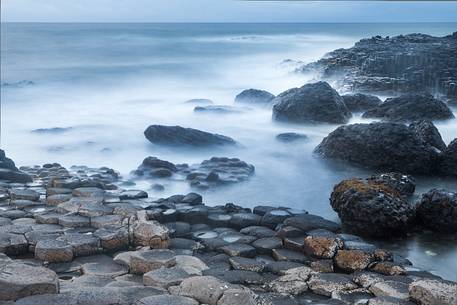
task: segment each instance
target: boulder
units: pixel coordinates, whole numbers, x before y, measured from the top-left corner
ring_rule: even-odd
[[[446,145],[443,140],[438,130],[433,123],[429,120],[418,120],[420,121],[415,121],[410,124],[409,128],[415,133],[425,142],[431,146],[441,151],[446,150]]]
[[[354,112],[361,112],[369,110],[375,108],[381,104],[383,102],[376,96],[367,94],[359,93],[354,93],[356,94],[351,94],[343,95],[342,97],[349,111]]]
[[[277,135],[276,138],[278,141],[286,143],[301,141],[308,141],[309,139],[309,137],[307,135],[298,133],[290,132],[285,132],[287,133],[282,133]]]
[[[15,183],[25,183],[32,182],[32,177],[27,174],[23,172],[18,170],[18,169],[15,165],[14,161],[9,158],[7,158],[4,150],[0,149],[0,180],[6,180]]]
[[[440,169],[440,173],[445,176],[457,177],[457,139],[454,139],[442,152],[441,156]]]
[[[138,169],[134,171],[134,174],[138,176],[148,176],[160,178],[164,178],[172,176],[176,172],[178,171],[177,167],[173,163],[163,160],[157,159],[159,158],[149,156],[143,160],[142,164],[138,168]]]
[[[52,270],[42,267],[37,267],[20,263],[13,262],[0,269],[0,300],[15,300],[32,295],[41,294],[54,294],[59,292],[59,280],[57,274]]]
[[[452,305],[457,304],[457,285],[455,282],[451,282],[442,280],[430,279],[422,279],[415,281],[409,285],[409,294],[411,299],[415,302],[421,305]]]
[[[424,226],[435,231],[444,232],[455,232],[457,229],[457,193],[447,191],[443,189],[433,189],[423,194],[420,200],[417,204],[416,211],[419,222]]]
[[[222,135],[210,133],[190,128],[185,128],[178,126],[150,125],[144,132],[145,137],[151,142],[155,144],[165,145],[190,146],[197,146],[202,147],[202,146],[225,145],[233,145],[237,143],[234,140],[228,137]]]
[[[394,98],[389,98],[377,107],[373,109],[366,111],[363,115],[364,118],[379,118],[390,121],[410,121],[426,119],[427,120],[444,120],[454,118],[454,115],[447,105],[443,102],[434,98],[431,94],[407,94]]]
[[[412,223],[415,214],[414,207],[404,200],[398,191],[383,184],[372,180],[352,179],[348,179],[341,182],[334,187],[330,200],[332,208],[337,212],[344,226],[354,232],[364,235],[378,237],[396,235],[405,233]]]
[[[400,195],[405,197],[409,197],[413,195],[416,187],[414,178],[412,176],[394,172],[385,173],[373,175],[366,180],[370,181],[376,184],[381,184],[386,186],[397,191]]]
[[[356,124],[341,126],[331,133],[316,147],[315,152],[324,158],[336,159],[348,162],[364,167],[380,170],[395,171],[399,171],[404,173],[432,175],[437,173],[436,169],[438,164],[439,156],[438,152],[433,147],[426,143],[414,132],[406,126],[402,124],[390,123],[373,123],[369,124]]]
[[[244,90],[235,97],[235,102],[238,103],[244,103],[252,105],[266,105],[270,104],[275,97],[274,95],[268,92],[263,90],[253,89],[248,89]]]
[[[318,82],[317,83],[307,84],[299,88],[290,89],[277,96],[271,103],[274,103],[273,112],[273,116],[274,120],[298,123],[307,123],[322,122],[338,124],[346,123],[351,115],[342,98],[327,82]]]

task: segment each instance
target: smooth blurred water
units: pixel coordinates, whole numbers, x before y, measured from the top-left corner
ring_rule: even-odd
[[[236,94],[247,88],[264,89],[276,94],[311,80],[312,76],[294,74],[295,63],[282,64],[286,58],[305,63],[316,60],[333,49],[352,46],[359,39],[376,35],[392,35],[420,32],[435,35],[447,35],[457,30],[456,23],[430,24],[10,24],[2,24],[1,37],[2,83],[11,84],[2,86],[2,130],[1,145],[20,166],[56,162],[66,166],[77,164],[113,167],[126,176],[149,155],[180,163],[198,163],[213,156],[237,157],[256,166],[256,175],[249,181],[202,194],[209,204],[232,202],[250,207],[261,204],[280,205],[304,209],[331,219],[337,219],[329,204],[328,198],[334,184],[347,177],[368,175],[372,173],[348,166],[324,161],[313,156],[312,149],[337,125],[292,125],[273,123],[269,109],[252,109],[241,113],[221,115],[193,113],[193,106],[182,102],[194,98],[210,98],[218,104],[231,105]],[[182,125],[231,136],[241,143],[241,147],[204,150],[175,149],[153,146],[143,136],[144,129],[151,124]],[[431,242],[438,250],[436,257],[425,254],[431,243],[412,238],[398,246],[420,267],[432,269],[439,274],[457,281],[457,244],[435,239]],[[185,182],[163,181],[165,192],[149,191],[150,183],[141,183],[137,186],[144,188],[154,197],[186,192],[190,189]],[[275,141],[276,134],[287,131],[303,132],[310,136],[311,142],[299,144],[286,144]],[[418,178],[418,194],[436,186],[456,190],[456,181]],[[457,120],[437,124],[445,141],[450,142],[457,134]],[[31,133],[34,128],[73,127],[66,132],[53,134]],[[355,116],[353,122],[364,121]]]

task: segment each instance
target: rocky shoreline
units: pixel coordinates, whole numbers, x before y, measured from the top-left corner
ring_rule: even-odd
[[[285,207],[258,206],[251,210],[230,203],[222,206],[209,206],[204,204],[202,196],[194,193],[153,200],[143,191],[122,189],[125,182],[114,170],[106,168],[95,169],[82,166],[65,169],[57,163],[31,167],[21,167],[20,172],[31,177],[31,182],[2,182],[0,190],[0,296],[1,304],[142,304],[166,305],[207,304],[213,305],[246,304],[294,305],[299,304],[456,304],[457,283],[446,281],[428,272],[415,269],[407,260],[367,242],[362,237],[351,234],[337,223],[306,212]],[[370,178],[367,185],[374,186],[365,194],[363,189],[348,191],[340,185],[335,187],[331,203],[355,202],[353,198],[335,199],[345,193],[354,196],[379,196],[390,191],[400,203],[402,196],[414,193],[414,183],[406,177],[388,175]],[[424,195],[422,206],[430,217],[431,200],[444,202],[433,195]],[[395,210],[394,219],[402,220],[401,211]],[[350,224],[346,218],[342,216],[343,224]],[[360,224],[360,220],[353,218],[353,222]],[[450,199],[443,193],[444,201]],[[387,224],[395,224],[387,218]]]

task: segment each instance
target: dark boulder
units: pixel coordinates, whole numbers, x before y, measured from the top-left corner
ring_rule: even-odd
[[[435,231],[446,232],[457,232],[457,193],[448,191],[441,189],[433,189],[423,195],[417,206],[417,217],[420,223],[424,226]]]
[[[6,180],[11,182],[20,183],[25,183],[32,182],[32,177],[27,174],[19,170],[15,165],[14,161],[9,158],[6,157],[4,150],[0,150],[0,180]]]
[[[424,141],[433,147],[434,147],[441,151],[445,149],[446,145],[443,140],[438,130],[431,121],[427,120],[421,120],[419,121],[415,121],[410,124],[409,127],[412,130]]]
[[[286,133],[282,133],[277,135],[276,138],[279,141],[284,142],[288,142],[305,141],[309,140],[308,136],[304,134],[296,133],[292,132],[288,132]]]
[[[151,156],[144,159],[142,163],[138,168],[138,169],[134,171],[134,174],[138,176],[149,176],[161,178],[170,177],[174,173],[178,171],[178,169],[176,165],[168,161],[162,160]]]
[[[198,146],[227,145],[233,145],[237,143],[229,137],[217,134],[210,133],[191,128],[185,128],[178,126],[150,125],[145,131],[144,134],[147,139],[154,144],[173,145]]]
[[[454,139],[447,147],[447,148],[443,150],[441,156],[440,171],[442,175],[447,176],[457,177],[457,139]]]
[[[331,133],[316,147],[315,152],[325,158],[336,159],[350,162],[364,167],[388,171],[399,171],[405,173],[432,174],[436,174],[436,169],[438,164],[439,154],[435,149],[423,141],[419,136],[406,126],[402,124],[392,123],[373,123],[369,124],[356,124],[341,126]]]
[[[304,123],[323,122],[339,124],[347,122],[351,115],[344,102],[343,98],[326,82],[318,82],[305,85],[299,88],[290,89],[277,96],[272,102],[275,104],[273,108],[273,119],[280,121],[284,121],[298,123]]]
[[[274,95],[268,92],[263,90],[253,89],[247,89],[238,94],[235,98],[235,102],[238,103],[244,103],[254,105],[268,105],[275,97]]]
[[[390,121],[410,121],[426,119],[429,120],[444,120],[454,118],[453,113],[445,103],[435,98],[430,94],[407,94],[394,98],[390,98],[376,108],[366,111],[363,115],[364,118],[379,118]]]
[[[372,180],[352,179],[348,179],[341,182],[334,187],[330,200],[332,208],[337,212],[344,226],[351,231],[367,236],[379,237],[404,234],[412,224],[415,214],[414,207],[404,200],[398,191],[384,184]]]
[[[366,94],[358,93],[354,93],[356,94],[351,94],[343,95],[342,97],[349,111],[354,112],[360,112],[369,110],[375,108],[381,104],[382,102],[377,96]]]

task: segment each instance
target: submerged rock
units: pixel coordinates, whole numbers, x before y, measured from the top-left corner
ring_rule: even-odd
[[[423,195],[417,206],[417,217],[421,224],[430,229],[442,232],[455,232],[457,229],[457,193],[447,191],[443,189],[432,189]]]
[[[286,132],[288,133],[282,133],[277,135],[276,138],[278,141],[285,142],[307,141],[309,140],[309,137],[307,135],[298,133],[290,132]]]
[[[315,152],[325,158],[336,159],[346,161],[366,167],[380,170],[395,171],[430,175],[437,174],[437,169],[439,157],[439,153],[431,146],[423,141],[418,135],[405,125],[394,123],[373,123],[369,124],[354,124],[339,127],[328,135],[316,148]]]
[[[354,93],[356,94],[351,94],[343,95],[342,97],[349,111],[354,112],[361,112],[369,110],[375,108],[381,104],[383,102],[376,96],[367,94],[359,93]]]
[[[431,94],[409,94],[394,98],[389,98],[377,107],[368,111],[363,114],[363,117],[368,118],[379,118],[391,121],[409,121],[426,119],[431,120],[444,120],[454,118],[453,113],[445,103],[436,99]]]
[[[229,137],[228,137],[191,128],[185,128],[178,126],[151,125],[145,130],[144,135],[151,143],[163,145],[172,145],[199,146],[228,145],[233,145],[237,143]]]
[[[339,124],[340,123],[346,123],[351,116],[341,96],[326,82],[316,82],[318,83],[307,84],[299,88],[290,89],[277,96],[272,102],[275,104],[273,108],[273,116],[274,120],[298,123],[308,123],[323,122]]]
[[[271,102],[275,97],[274,95],[268,92],[263,90],[253,89],[247,89],[238,94],[235,98],[235,102],[238,103],[244,103],[254,105],[267,105],[271,103]]]
[[[212,105],[214,102],[212,100],[208,99],[191,99],[185,102],[187,104],[206,105]]]
[[[194,108],[194,112],[201,113],[214,113],[221,114],[238,113],[242,112],[242,109],[236,107],[224,105],[212,105],[208,106],[198,106]]]
[[[386,185],[386,184],[371,180],[349,179],[341,182],[335,186],[330,198],[331,206],[338,214],[344,226],[354,232],[364,235],[377,237],[404,234],[411,225],[415,214],[414,207],[404,200],[398,191]]]

